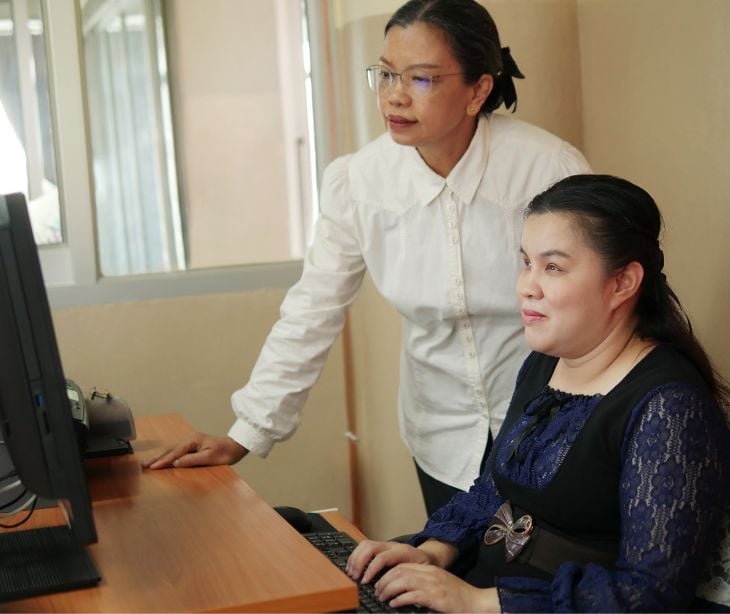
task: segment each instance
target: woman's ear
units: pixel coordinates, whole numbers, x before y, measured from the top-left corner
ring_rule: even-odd
[[[494,80],[492,76],[488,74],[483,74],[476,83],[473,84],[473,96],[468,107],[468,111],[472,114],[477,115],[479,111],[491,92],[494,86]]]
[[[637,296],[640,290],[644,275],[644,270],[641,264],[636,261],[632,261],[614,275],[614,284],[612,296],[615,308],[619,306],[623,303]]]

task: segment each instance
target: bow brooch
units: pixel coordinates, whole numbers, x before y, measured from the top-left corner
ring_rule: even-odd
[[[492,520],[492,525],[486,530],[483,540],[487,546],[495,545],[504,539],[506,547],[506,561],[511,562],[521,551],[529,540],[533,529],[533,521],[531,515],[524,515],[515,522],[513,519],[511,503],[506,500],[496,512]]]

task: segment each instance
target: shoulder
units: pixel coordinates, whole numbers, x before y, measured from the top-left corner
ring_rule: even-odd
[[[514,117],[493,112],[489,119],[493,141],[496,146],[506,147],[513,146],[526,147],[544,154],[555,154],[566,142],[548,131],[535,125]]]
[[[646,389],[675,383],[693,387],[705,391],[709,394],[708,388],[699,372],[695,367],[679,350],[668,344],[661,343],[654,348],[634,369],[624,380],[626,385]]]
[[[385,133],[367,144],[356,152],[337,157],[327,165],[323,175],[323,184],[331,183],[360,181],[367,177],[373,177],[377,180],[395,173],[394,165],[402,164],[405,159],[405,147],[395,144],[387,133]]]
[[[706,384],[692,363],[677,350],[664,344],[658,346],[645,358],[625,384],[626,389],[634,388],[635,398],[641,398],[634,408],[629,431],[634,430],[638,424],[643,428],[648,424],[675,423],[680,424],[681,428],[689,431],[697,429],[714,432],[714,436],[730,444],[730,434],[721,411]]]
[[[336,187],[342,189],[346,187],[347,195],[355,200],[367,200],[382,197],[383,192],[395,183],[392,179],[397,176],[406,166],[410,148],[394,143],[386,132],[354,153],[338,157],[327,166],[323,175],[323,192]]]
[[[592,172],[590,166],[583,155],[576,147],[544,129],[518,119],[494,113],[489,117],[490,135],[488,175],[489,181],[498,191],[504,199],[525,205],[536,195],[567,176]]]
[[[574,173],[591,171],[590,166],[580,151],[573,145],[544,129],[516,118],[495,113],[489,118],[492,142],[491,147],[492,151],[498,152],[500,156],[519,156],[525,165],[529,165],[537,159],[552,167],[554,172],[560,173],[560,165],[570,167],[565,169]],[[521,160],[513,157],[510,162],[519,166]]]
[[[387,132],[369,143],[356,152],[332,163],[333,173],[338,175],[341,182],[347,182],[348,196],[354,207],[366,210],[370,207],[400,211],[407,209],[420,202],[430,194],[437,195],[444,183],[443,178],[439,177],[424,164],[415,147],[400,145],[394,142]]]

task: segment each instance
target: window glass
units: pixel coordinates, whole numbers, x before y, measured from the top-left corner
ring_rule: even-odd
[[[98,248],[102,275],[108,276],[293,260],[301,258],[310,236],[314,218],[311,143],[309,131],[302,0],[243,2],[237,0],[88,0],[82,3],[87,92],[93,156]]]
[[[0,193],[23,192],[26,197],[37,244],[61,243],[63,239],[61,215],[48,82],[48,68],[44,35],[44,25],[40,0],[0,0]]]
[[[83,24],[89,121],[92,145],[98,245],[101,273],[108,276],[177,270],[184,268],[185,261],[177,186],[164,45],[158,3],[139,0],[86,1],[83,10]]]

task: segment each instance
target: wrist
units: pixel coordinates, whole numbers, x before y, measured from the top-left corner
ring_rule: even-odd
[[[430,564],[445,569],[455,560],[458,554],[458,549],[454,545],[431,538],[419,545],[418,549],[422,551],[427,557]]]
[[[501,607],[497,588],[490,588],[486,589],[479,589],[478,603],[474,611],[493,613],[501,613]]]

